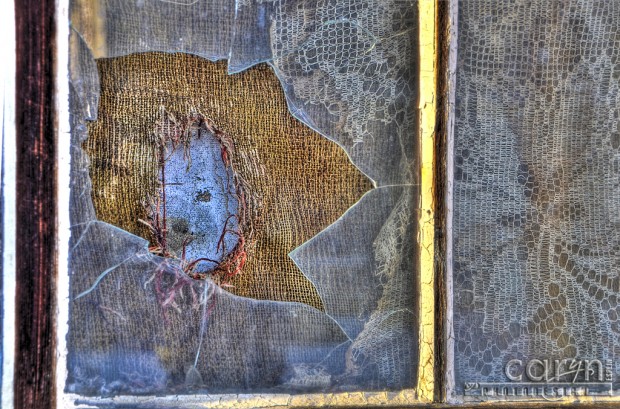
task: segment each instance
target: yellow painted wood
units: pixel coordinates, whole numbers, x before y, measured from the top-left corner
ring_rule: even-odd
[[[436,0],[419,0],[419,62],[420,66],[419,89],[419,132],[420,154],[420,195],[418,227],[419,259],[419,332],[419,361],[417,390],[420,401],[429,402],[433,400],[435,381],[434,373],[435,313],[434,235],[434,189],[435,139],[437,72],[437,7]]]

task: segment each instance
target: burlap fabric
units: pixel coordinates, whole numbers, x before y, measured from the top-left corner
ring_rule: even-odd
[[[318,308],[322,306],[316,291],[288,256],[289,252],[315,235],[332,223],[360,198],[371,186],[369,181],[353,166],[343,150],[293,118],[288,112],[284,95],[277,79],[268,66],[258,66],[240,74],[228,76],[225,62],[215,63],[190,55],[153,53],[99,61],[101,90],[98,120],[90,124],[85,149],[91,160],[90,172],[93,185],[93,197],[97,218],[152,241],[148,228],[138,220],[148,219],[144,203],[148,196],[156,193],[158,181],[157,147],[152,137],[161,106],[180,117],[196,110],[211,119],[234,140],[238,160],[237,169],[260,199],[259,222],[255,229],[255,245],[241,274],[232,283],[232,293],[253,298],[303,302]]]

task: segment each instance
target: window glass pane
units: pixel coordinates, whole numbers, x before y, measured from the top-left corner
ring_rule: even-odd
[[[535,400],[544,398],[534,389],[549,383],[561,388],[586,387],[588,395],[609,395],[619,363],[618,293],[620,289],[620,184],[619,93],[620,3],[612,1],[521,1],[467,0],[458,2],[459,22],[454,143],[453,244],[454,359],[456,395],[470,399],[482,399],[485,385],[511,394],[532,393]],[[545,392],[555,399],[557,392]]]
[[[72,3],[71,70],[72,155],[71,188],[70,295],[66,393],[92,397],[152,394],[400,392],[378,397],[378,402],[415,402],[419,354],[417,286],[418,155],[417,136],[418,51],[417,6],[413,2],[215,1],[82,1]]]

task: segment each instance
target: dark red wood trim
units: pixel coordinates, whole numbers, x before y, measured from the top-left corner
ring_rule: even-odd
[[[15,0],[16,50],[16,97],[15,106],[17,139],[16,196],[16,332],[14,388],[14,408],[52,408],[55,400],[54,360],[55,350],[54,315],[54,284],[56,275],[55,190],[55,146],[56,120],[54,86],[55,60],[55,0]]]

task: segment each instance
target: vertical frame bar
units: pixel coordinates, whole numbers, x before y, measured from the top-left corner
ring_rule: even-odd
[[[437,0],[419,0],[419,27],[420,67],[419,98],[420,172],[420,196],[418,230],[419,256],[419,323],[419,342],[420,348],[417,386],[418,396],[421,401],[430,402],[434,399],[435,381],[435,256],[435,145],[437,86]]]
[[[54,79],[56,50],[55,45],[55,17],[56,5],[53,0],[20,0],[15,2],[15,19],[17,52],[15,85],[16,89],[15,109],[16,125],[16,204],[15,271],[16,275],[15,304],[16,321],[15,354],[14,402],[15,408],[36,408],[52,406],[56,393],[54,380],[55,342],[54,314],[55,308],[56,248],[55,219],[56,210],[55,191],[57,183],[55,172],[55,152],[56,116]]]
[[[70,406],[66,400],[61,399],[67,377],[67,367],[66,362],[69,313],[69,268],[68,264],[69,254],[70,226],[70,174],[71,152],[71,134],[69,98],[70,97],[69,80],[69,0],[56,0],[57,8],[56,14],[57,26],[56,40],[57,44],[57,62],[56,85],[58,125],[58,132],[56,141],[57,163],[56,171],[58,180],[55,199],[57,204],[57,261],[58,271],[56,291],[56,301],[57,311],[55,336],[56,340],[56,361],[55,374],[56,390],[60,392],[56,397],[56,408],[63,409]]]
[[[3,41],[4,45],[1,52],[4,64],[0,65],[0,78],[2,90],[2,108],[0,112],[0,122],[3,130],[0,136],[0,219],[1,226],[0,239],[2,254],[0,297],[2,301],[2,327],[1,378],[2,388],[0,392],[1,399],[0,406],[7,409],[13,408],[13,381],[15,341],[15,209],[15,162],[16,158],[15,95],[15,31],[15,16],[13,7],[8,7],[0,17],[1,25],[5,28]]]
[[[453,185],[454,163],[454,141],[455,99],[458,40],[458,0],[449,0],[448,9],[449,38],[448,39],[447,72],[443,74],[447,79],[445,114],[446,120],[446,173],[445,178],[446,182],[445,201],[445,270],[444,274],[445,286],[445,317],[444,321],[445,353],[444,357],[445,365],[440,369],[444,371],[444,395],[447,401],[451,403],[451,398],[454,392],[454,332],[452,323],[453,313],[453,271],[452,267],[453,257],[452,227],[453,223]]]

